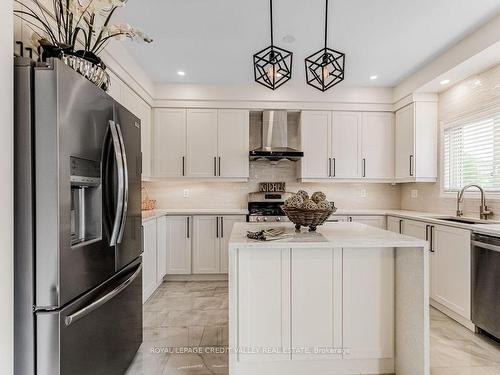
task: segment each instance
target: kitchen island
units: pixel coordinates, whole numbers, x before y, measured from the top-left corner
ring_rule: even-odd
[[[243,375],[376,374],[429,375],[429,279],[427,242],[357,223],[331,223],[318,227],[317,232],[296,232],[292,223],[241,223],[234,226],[229,245],[230,258],[229,277],[229,375]],[[255,231],[270,227],[284,228],[289,237],[278,241],[259,242],[246,238],[246,231]]]

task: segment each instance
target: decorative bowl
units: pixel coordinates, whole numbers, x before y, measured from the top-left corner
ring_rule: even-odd
[[[295,228],[299,231],[302,226],[309,227],[309,231],[316,231],[317,226],[322,225],[330,216],[332,214],[337,211],[337,208],[332,206],[331,210],[329,209],[307,210],[298,208],[293,208],[282,206],[281,208],[288,218],[295,224]]]

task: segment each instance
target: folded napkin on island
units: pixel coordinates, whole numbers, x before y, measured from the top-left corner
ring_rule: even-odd
[[[264,229],[257,232],[247,231],[247,236],[249,239],[261,241],[269,241],[285,239],[293,236],[290,234],[286,234],[284,228],[267,228],[269,229]]]

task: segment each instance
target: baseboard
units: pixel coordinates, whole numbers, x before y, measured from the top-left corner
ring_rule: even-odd
[[[468,329],[474,332],[475,332],[476,328],[476,326],[469,320],[456,313],[450,309],[436,301],[432,299],[430,299],[430,305],[454,320]]]
[[[192,274],[188,275],[166,275],[164,279],[164,281],[227,281],[228,279],[228,275],[226,274]]]

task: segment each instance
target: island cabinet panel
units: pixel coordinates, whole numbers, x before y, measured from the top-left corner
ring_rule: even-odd
[[[157,256],[156,247],[157,249],[157,224],[156,220],[152,220],[143,224],[143,271],[142,275],[143,279],[143,302],[145,302],[152,294],[156,288],[157,282],[156,276],[157,274],[156,268]]]
[[[343,346],[346,350],[344,359],[381,359],[394,357],[394,248],[343,248]]]
[[[236,281],[238,294],[237,308],[238,336],[237,346],[243,352],[238,354],[238,360],[257,362],[290,359],[290,337],[290,249],[260,249],[250,248],[238,250],[238,256],[237,267],[238,277]],[[269,349],[282,353],[265,354],[264,352]],[[242,353],[248,349],[254,353]]]
[[[335,358],[342,359],[342,352],[336,353],[335,349],[342,348],[342,249],[308,249],[293,248],[291,252],[291,327],[292,360],[321,359],[331,359]],[[316,352],[316,348],[329,349],[325,352]]]

